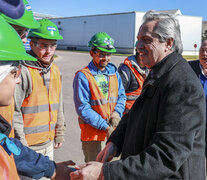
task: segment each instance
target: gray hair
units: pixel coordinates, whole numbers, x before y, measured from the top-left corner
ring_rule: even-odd
[[[170,15],[171,14],[157,12],[153,10],[151,10],[146,13],[143,18],[143,24],[145,24],[150,21],[157,21],[158,23],[155,29],[154,28],[154,33],[156,33],[158,35],[160,43],[161,42],[166,42],[168,39],[173,38],[174,42],[173,41],[172,51],[176,52],[180,54],[183,52],[183,46],[181,38],[180,27],[179,22],[174,16]]]

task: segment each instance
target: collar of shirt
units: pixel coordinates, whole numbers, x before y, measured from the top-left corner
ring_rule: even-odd
[[[207,79],[207,75],[205,75],[203,68],[201,65],[202,64],[199,64],[201,71],[202,75],[206,77]]]

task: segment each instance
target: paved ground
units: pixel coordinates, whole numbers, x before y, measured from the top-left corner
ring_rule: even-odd
[[[55,150],[55,161],[58,162],[67,160],[71,159],[72,160],[78,164],[83,163],[84,160],[83,155],[81,148],[80,137],[80,129],[78,124],[77,115],[74,107],[73,98],[73,90],[72,85],[74,76],[76,71],[86,66],[87,66],[91,59],[89,53],[82,53],[67,51],[57,51],[56,54],[58,57],[55,61],[55,62],[59,67],[63,75],[64,81],[63,93],[64,101],[64,107],[67,129],[65,138],[65,142],[63,145],[60,150]],[[112,60],[111,62],[115,64],[117,66],[122,62],[124,61],[125,57],[121,56],[112,56]]]

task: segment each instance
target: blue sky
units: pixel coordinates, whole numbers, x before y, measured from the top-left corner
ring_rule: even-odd
[[[180,9],[183,15],[196,16],[202,16],[204,21],[207,21],[207,0],[28,0],[34,12],[44,13],[64,17],[79,16],[99,14],[117,13],[135,11],[140,11],[144,12],[152,9],[157,10],[165,10]]]

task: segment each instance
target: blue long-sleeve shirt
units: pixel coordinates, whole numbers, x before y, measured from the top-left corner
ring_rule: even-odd
[[[52,176],[55,170],[55,163],[48,158],[47,156],[43,156],[42,154],[38,153],[31,149],[23,145],[18,139],[14,138],[10,138],[10,140],[14,142],[14,143],[21,151],[20,155],[15,155],[14,153],[14,158],[17,170],[21,175],[27,176],[33,178],[38,179],[42,177],[48,177],[48,178]]]
[[[106,130],[108,127],[106,120],[102,118],[100,114],[93,110],[90,103],[90,99],[91,95],[89,85],[88,79],[86,77],[82,72],[78,72],[75,77],[73,83],[74,96],[74,101],[77,114],[79,115],[81,119],[95,128],[102,130]],[[117,69],[113,64],[109,63],[104,71],[100,71],[94,64],[91,60],[88,66],[89,69],[92,75],[96,75],[101,74],[107,75],[116,74],[118,81],[118,99],[114,111],[116,111],[120,116],[121,117],[123,113],[125,107],[126,97],[124,88],[122,84],[122,81],[119,74],[118,75]]]
[[[42,154],[38,153],[31,149],[23,145],[18,139],[14,138],[8,138],[8,136],[11,130],[11,126],[0,114],[0,138],[1,142],[0,145],[4,147],[5,151],[10,155],[12,152],[14,157],[16,167],[19,174],[33,178],[38,179],[42,177],[48,177],[48,178],[52,176],[55,170],[55,162],[50,160],[47,156],[43,156]]]
[[[207,103],[207,77],[205,76],[201,73],[200,76],[200,81],[203,87],[204,92],[206,100]],[[207,121],[207,112],[206,114],[206,123]],[[206,113],[207,111],[207,105],[206,107]]]

